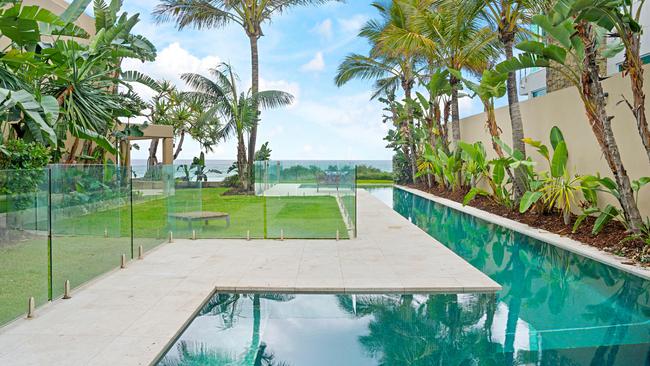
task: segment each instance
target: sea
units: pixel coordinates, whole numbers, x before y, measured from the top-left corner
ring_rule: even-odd
[[[303,160],[282,160],[284,166],[288,166],[301,164],[302,165],[325,165],[329,162],[336,163],[343,163],[353,165],[364,165],[376,168],[386,172],[392,172],[392,162],[389,160]],[[208,181],[212,181],[219,182],[229,175],[227,172],[229,167],[234,163],[234,160],[216,160],[206,160],[206,165]],[[135,177],[143,177],[146,171],[146,160],[142,159],[132,159],[132,170]],[[191,164],[191,160],[179,159],[174,162],[175,167],[185,164]],[[182,169],[176,171],[176,176],[180,178],[183,174]]]

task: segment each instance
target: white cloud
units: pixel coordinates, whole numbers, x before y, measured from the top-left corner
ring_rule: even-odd
[[[290,93],[294,96],[294,100],[292,104],[288,107],[289,109],[293,108],[298,105],[301,90],[300,89],[300,85],[296,82],[291,82],[284,80],[267,80],[260,77],[259,83],[261,91],[268,90],[278,90]]]
[[[459,114],[461,118],[463,118],[474,115],[480,113],[484,111],[483,105],[479,98],[471,98],[466,96],[458,99],[459,110]]]
[[[337,21],[340,26],[342,31],[346,33],[352,33],[356,35],[364,24],[369,20],[368,16],[364,14],[358,14],[348,18],[338,18]]]
[[[326,39],[331,39],[333,35],[332,26],[332,20],[328,18],[329,19],[326,19],[322,22],[317,24],[312,30],[312,31]]]
[[[325,66],[324,58],[323,57],[323,53],[319,51],[315,55],[310,61],[303,65],[302,64],[301,70],[304,71],[312,71],[316,72],[324,70]]]
[[[324,100],[304,100],[296,110],[296,114],[302,116],[311,123],[315,123],[329,131],[333,131],[343,140],[354,143],[359,148],[376,146],[382,143],[389,127],[382,122],[382,107],[378,102],[369,100],[371,93],[361,93],[361,94],[330,97]]]
[[[157,80],[163,79],[172,82],[181,90],[186,89],[186,85],[179,75],[185,73],[196,73],[207,74],[208,69],[215,67],[222,61],[217,55],[210,55],[200,58],[192,54],[178,43],[174,42],[159,52],[155,61],[143,63],[134,59],[126,59],[123,63],[123,70],[137,70]],[[143,97],[148,98],[152,96],[152,91],[146,87],[139,85],[134,85],[134,89]]]
[[[313,146],[309,144],[305,144],[303,147],[303,151],[306,152],[312,152],[313,150]]]

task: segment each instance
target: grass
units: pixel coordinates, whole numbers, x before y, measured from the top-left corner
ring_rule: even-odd
[[[227,227],[224,221],[214,221],[206,225],[194,223],[198,238],[244,238],[248,229],[253,239],[265,237],[278,238],[282,228],[285,238],[334,238],[338,229],[342,238],[347,238],[347,231],[334,196],[282,197],[236,196],[223,196],[224,187],[198,190],[191,189],[179,190],[170,198],[156,198],[133,204],[133,219],[134,249],[141,245],[148,250],[167,240],[168,230],[173,229],[175,238],[190,237],[189,225],[185,222],[168,222],[167,215],[170,208],[175,212],[200,210],[225,212],[231,215],[231,225]],[[53,234],[52,249],[53,259],[52,278],[54,299],[62,295],[64,282],[67,278],[74,288],[101,274],[119,266],[121,254],[131,255],[130,227],[131,218],[129,205],[117,208],[83,215],[75,214],[63,215],[63,211],[53,213]],[[29,296],[34,296],[37,304],[44,304],[48,298],[48,245],[46,236],[33,236],[7,242],[4,238],[0,250],[0,325],[25,313]],[[45,227],[45,223],[41,221],[38,226]]]
[[[393,181],[391,180],[370,179],[367,180],[359,179],[361,180],[357,180],[357,186],[370,185],[393,185]]]

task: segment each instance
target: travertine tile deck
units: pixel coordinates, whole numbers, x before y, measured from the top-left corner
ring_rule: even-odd
[[[500,290],[500,286],[366,192],[359,191],[358,239],[340,241],[326,240],[249,241],[239,240],[181,240],[163,246],[147,255],[144,260],[131,262],[126,269],[115,271],[74,292],[71,300],[60,300],[37,310],[37,318],[18,320],[0,331],[0,365],[147,365],[156,357],[215,289],[228,291],[335,292],[363,293],[368,292],[491,292]]]

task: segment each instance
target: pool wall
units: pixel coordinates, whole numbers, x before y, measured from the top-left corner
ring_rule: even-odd
[[[541,229],[532,227],[528,225],[470,206],[465,206],[455,201],[439,197],[429,193],[416,189],[399,185],[394,185],[394,188],[402,190],[472,216],[544,242],[607,265],[650,281],[650,270],[626,263],[627,259],[603,251],[575,240]]]

